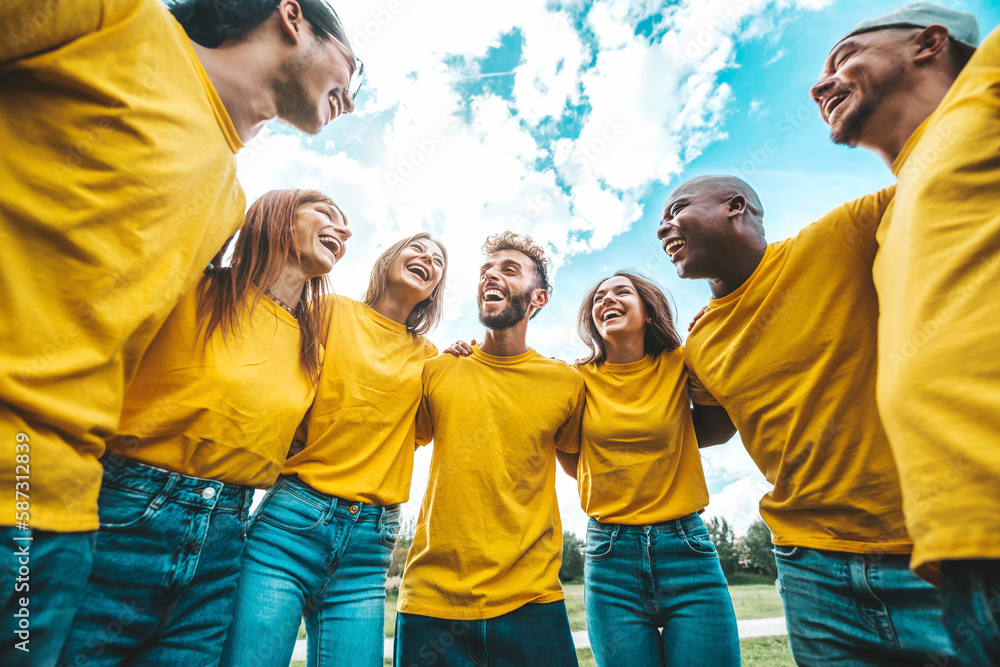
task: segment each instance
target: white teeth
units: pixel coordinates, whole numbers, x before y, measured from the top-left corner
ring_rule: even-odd
[[[336,237],[331,236],[327,235],[320,235],[318,238],[321,244],[325,246],[328,244],[333,247],[330,248],[334,255],[341,249],[342,245],[341,241]]]
[[[624,315],[622,311],[615,309],[610,309],[605,311],[603,315],[603,320],[605,322],[613,317],[620,317]]]
[[[831,108],[835,103],[840,101],[847,97],[847,93],[840,93],[829,98],[826,102],[824,106],[824,114],[828,120],[833,111]]]
[[[488,289],[483,292],[483,299],[485,300],[491,296],[496,296],[498,300],[502,300],[506,297],[504,295],[501,291],[494,289]]]
[[[665,247],[665,251],[672,256],[676,251],[680,249],[685,243],[685,241],[681,239],[674,239],[668,243]]]
[[[412,272],[418,272],[421,278],[425,281],[429,280],[429,275],[427,271],[423,266],[417,264],[414,264],[404,267]]]

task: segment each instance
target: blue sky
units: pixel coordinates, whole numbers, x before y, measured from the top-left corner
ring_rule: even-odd
[[[827,52],[852,25],[900,6],[901,2],[813,0],[698,0],[666,3],[641,0],[464,2],[456,0],[381,0],[336,4],[355,49],[366,64],[366,80],[353,115],[337,120],[316,137],[306,138],[278,125],[271,126],[240,155],[241,178],[250,200],[268,190],[283,187],[316,187],[330,194],[346,212],[354,232],[347,255],[330,276],[337,292],[359,298],[376,255],[399,237],[424,229],[442,237],[451,259],[445,323],[430,337],[441,349],[455,339],[481,336],[473,305],[480,246],[488,234],[509,228],[531,234],[549,249],[557,265],[553,300],[529,328],[529,343],[545,355],[571,360],[583,353],[572,324],[583,293],[597,278],[630,266],[659,281],[673,296],[682,328],[710,296],[706,284],[678,279],[654,237],[662,205],[673,186],[700,173],[733,173],[746,179],[762,197],[769,241],[785,238],[838,204],[892,183],[888,169],[870,152],[833,145],[807,93]],[[708,515],[727,516],[741,532],[756,516],[757,502],[767,486],[737,440],[703,452],[712,498]],[[564,526],[582,535],[586,520],[579,506],[574,483],[560,474],[557,482]],[[941,4],[976,14],[983,37],[1000,24],[1000,7],[988,0],[945,1]],[[408,512],[414,515],[426,484],[427,452],[420,452]]]

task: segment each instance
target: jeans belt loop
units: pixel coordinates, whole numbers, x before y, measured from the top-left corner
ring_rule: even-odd
[[[678,534],[682,539],[686,539],[687,537],[686,531],[683,524],[683,517],[673,520]]]
[[[611,537],[613,541],[617,539],[618,534],[621,527],[621,524],[615,524]]]
[[[159,492],[154,498],[150,505],[151,509],[155,510],[159,508],[176,485],[180,477],[180,473],[172,472]]]

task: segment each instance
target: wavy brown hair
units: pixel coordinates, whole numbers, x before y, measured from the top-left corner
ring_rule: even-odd
[[[372,270],[368,287],[362,297],[363,303],[373,307],[389,288],[388,274],[391,264],[402,251],[415,241],[426,240],[436,244],[440,249],[444,259],[444,264],[439,281],[428,298],[418,303],[411,311],[405,323],[408,331],[415,334],[425,335],[438,325],[443,315],[443,300],[440,296],[444,293],[448,264],[448,255],[445,246],[425,231],[398,241],[388,248],[378,257]]]
[[[197,315],[199,326],[203,328],[205,346],[216,329],[221,331],[224,339],[240,329],[243,323],[249,319],[265,291],[269,290],[284,271],[289,254],[299,256],[300,252],[292,228],[300,206],[312,203],[327,204],[340,212],[346,224],[347,218],[330,198],[316,190],[287,189],[270,191],[259,198],[248,209],[244,224],[235,241],[232,260],[228,267],[220,267],[221,260],[229,244],[224,246],[201,281]],[[327,322],[326,300],[322,298],[326,291],[326,276],[312,277],[306,283],[297,306],[297,316],[300,329],[300,365],[315,383],[320,373],[322,344],[325,338]],[[253,298],[248,308],[247,298],[252,292]]]
[[[664,351],[674,350],[681,346],[681,340],[676,330],[672,310],[665,292],[654,282],[636,273],[628,271],[618,271],[612,275],[601,279],[588,291],[581,305],[578,316],[578,334],[591,351],[591,355],[581,363],[603,362],[606,357],[606,346],[593,320],[592,312],[594,299],[602,283],[614,277],[626,277],[633,285],[637,294],[645,307],[649,321],[645,328],[644,339],[644,350],[647,355],[656,355]]]

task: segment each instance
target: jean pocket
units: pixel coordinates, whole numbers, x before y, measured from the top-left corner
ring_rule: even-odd
[[[327,509],[312,501],[291,491],[284,487],[276,487],[266,496],[251,523],[251,529],[256,522],[260,521],[277,528],[295,533],[307,533],[320,526],[327,513]]]
[[[695,554],[705,556],[717,556],[717,552],[714,544],[707,532],[703,533],[687,534],[684,538],[684,544],[689,551]]]
[[[143,525],[151,518],[162,505],[163,493],[152,495],[121,487],[105,482],[101,489],[99,496],[99,513],[100,529],[107,531],[120,531],[132,529]]]
[[[593,528],[588,528],[586,536],[585,554],[585,558],[589,560],[599,560],[608,556],[613,552],[614,546],[615,538],[612,532]]]
[[[772,551],[777,559],[786,560],[796,560],[801,554],[803,550],[799,547],[789,547],[774,545]]]
[[[398,540],[400,529],[400,524],[397,516],[397,519],[383,522],[381,533],[381,544],[388,549],[394,549]]]

